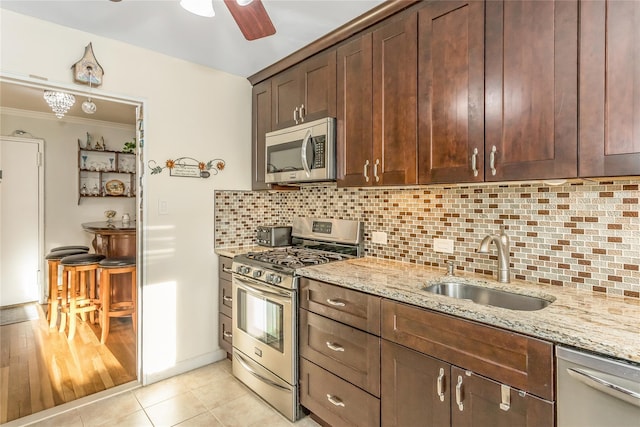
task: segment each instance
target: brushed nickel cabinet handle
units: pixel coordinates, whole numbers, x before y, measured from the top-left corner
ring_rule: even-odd
[[[343,407],[345,407],[345,405],[342,401],[342,400],[329,394],[326,395],[329,402],[336,406]]]
[[[445,373],[443,368],[440,368],[439,373],[439,375],[437,379],[437,393],[441,402],[444,402],[445,399],[445,395],[443,390],[444,386],[444,377]]]
[[[496,146],[494,145],[491,150],[490,157],[490,166],[492,175],[494,175],[495,176],[497,171],[495,167],[495,157],[497,150]]]
[[[223,334],[224,337],[227,338],[232,338],[232,333],[227,331],[224,331]]]
[[[463,384],[463,380],[462,376],[458,376],[458,381],[456,387],[456,404],[457,404],[460,411],[463,411],[464,408],[462,400],[463,400],[462,395],[463,391],[462,388]]]
[[[343,352],[345,351],[344,347],[341,346],[335,343],[333,343],[329,341],[327,341],[326,344],[328,348],[334,351],[339,352]]]
[[[226,295],[224,296],[223,297],[223,301],[228,302],[232,302],[233,298],[230,296]]]
[[[331,305],[339,307],[344,307],[345,305],[345,303],[341,301],[336,299],[336,300],[330,298],[325,301]]]
[[[479,175],[478,174],[477,163],[478,149],[476,148],[474,148],[472,156],[472,169],[474,177]]]
[[[363,173],[366,182],[369,182],[368,169],[369,164],[369,160],[366,160],[365,164],[364,165]]]
[[[293,117],[295,124],[298,124],[299,122],[298,118],[299,114],[299,109],[297,106],[294,110]]]
[[[374,173],[375,181],[378,182],[379,182],[380,179],[378,175],[378,166],[380,163],[379,159],[376,159],[376,161],[374,165]]]
[[[305,115],[305,108],[303,103],[300,107],[299,112],[300,122],[304,122]]]
[[[223,265],[222,270],[224,271],[222,272],[229,273],[233,273],[233,270],[232,269],[227,267]]]

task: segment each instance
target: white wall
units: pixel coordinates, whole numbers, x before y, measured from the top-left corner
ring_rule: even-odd
[[[185,155],[204,161],[217,157],[223,158],[228,165],[221,173],[208,179],[170,177],[167,172],[145,177],[143,227],[145,237],[142,278],[143,284],[143,366],[147,380],[151,381],[201,365],[223,356],[217,345],[217,262],[213,246],[213,189],[250,189],[250,147],[251,87],[246,79],[155,53],[119,42],[45,22],[0,9],[0,61],[2,73],[22,76],[37,75],[67,85],[73,83],[70,68],[83,54],[85,45],[92,42],[97,59],[105,70],[104,83],[96,92],[122,95],[129,98],[143,99],[145,108],[145,156],[160,163]],[[157,207],[160,200],[167,201],[169,208],[169,215],[159,215]]]
[[[9,136],[16,130],[23,130],[44,141],[45,203],[45,253],[55,246],[78,244],[90,245],[93,235],[82,230],[80,223],[105,220],[104,211],[108,209],[117,210],[118,218],[127,211],[133,219],[135,212],[135,198],[100,198],[84,199],[78,205],[78,171],[77,167],[78,147],[77,138],[85,139],[86,132],[96,136],[103,136],[109,149],[119,149],[124,142],[132,139],[135,135],[134,125],[128,126],[97,121],[72,118],[57,119],[53,114],[47,114],[3,109],[0,122],[0,134]]]

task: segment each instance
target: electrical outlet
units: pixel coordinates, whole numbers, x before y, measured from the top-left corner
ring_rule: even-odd
[[[373,232],[372,235],[372,243],[374,243],[386,245],[387,243],[387,233],[385,232]]]
[[[454,241],[449,239],[438,238],[434,238],[433,241],[433,247],[435,252],[445,253],[452,254],[454,251]]]

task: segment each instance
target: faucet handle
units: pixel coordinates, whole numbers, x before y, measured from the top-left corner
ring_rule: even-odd
[[[448,260],[447,262],[446,260],[447,267],[447,271],[446,276],[454,276],[455,272],[455,266],[453,261]]]

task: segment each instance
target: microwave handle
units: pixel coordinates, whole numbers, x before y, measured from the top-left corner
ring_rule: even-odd
[[[311,138],[312,133],[310,129],[307,131],[302,144],[301,151],[301,158],[303,167],[306,173],[307,177],[310,177],[311,173],[311,171],[308,164],[307,155],[307,147]]]

